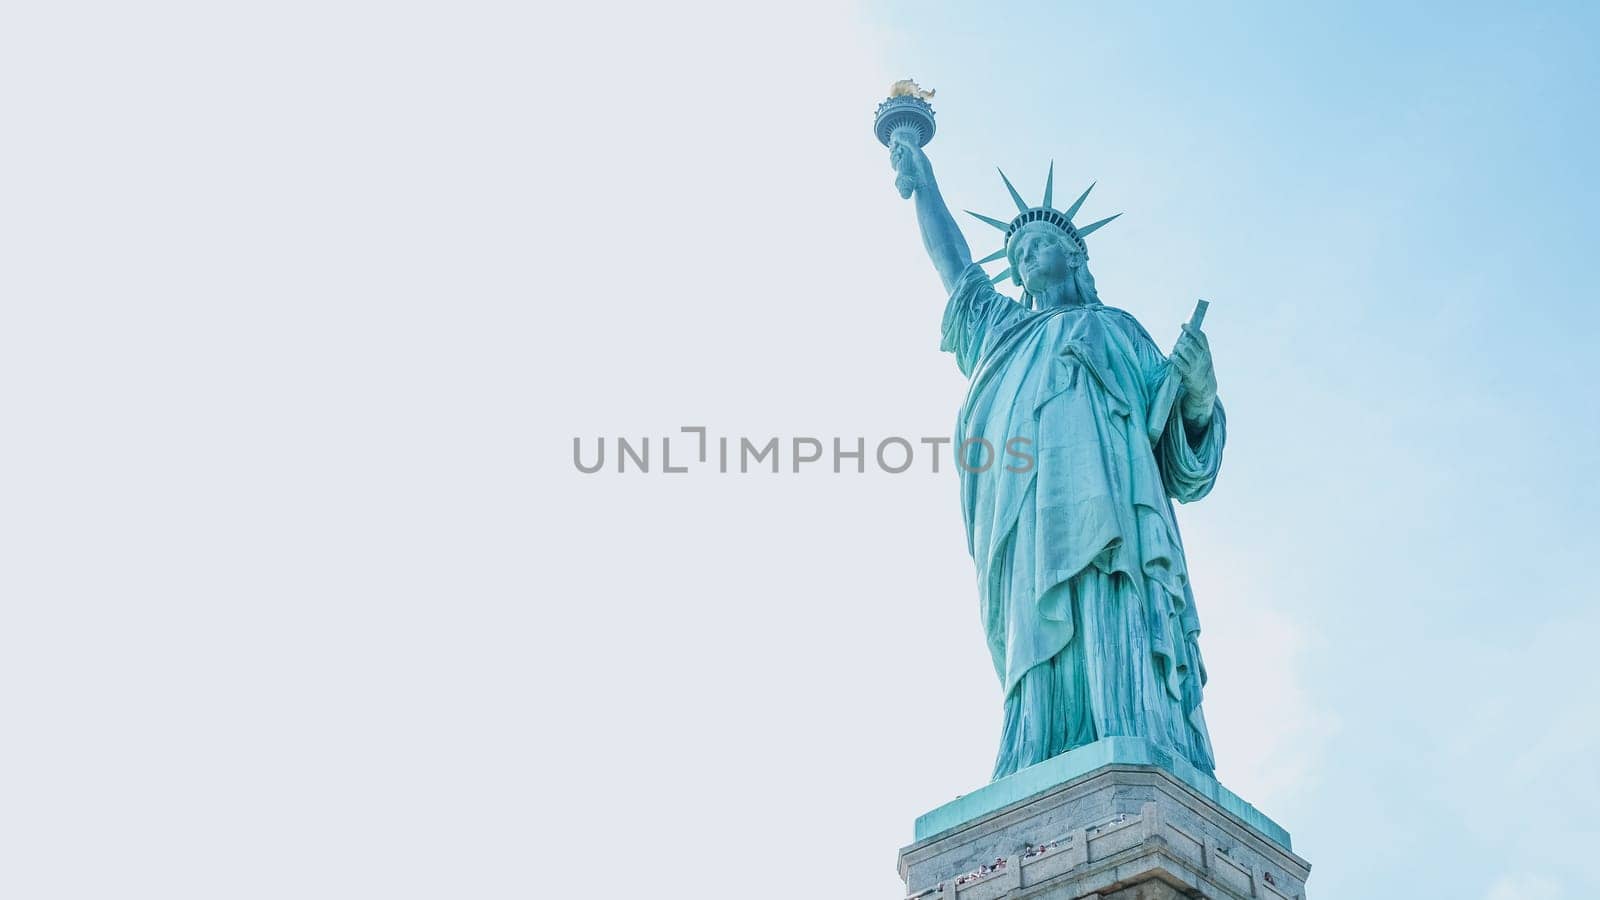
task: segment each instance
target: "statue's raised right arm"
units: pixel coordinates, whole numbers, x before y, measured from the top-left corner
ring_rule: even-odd
[[[914,197],[919,226],[925,247],[948,292],[953,290],[961,273],[972,263],[971,251],[963,235],[941,196],[928,157],[920,147],[901,141],[894,141],[891,148],[891,162],[897,173],[897,185],[901,187],[903,196],[907,196],[904,189],[908,184]]]

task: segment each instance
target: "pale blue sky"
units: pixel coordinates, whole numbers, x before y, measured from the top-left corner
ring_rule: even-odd
[[[1294,660],[1310,703],[1336,723],[1315,748],[1315,770],[1271,806],[1313,864],[1315,896],[1588,897],[1600,892],[1592,811],[1600,807],[1600,703],[1592,644],[1600,618],[1590,565],[1597,549],[1595,343],[1600,317],[1592,271],[1598,229],[1596,12],[1588,5],[1352,4],[1309,10],[1297,4],[1127,6],[1030,3],[981,8],[871,3],[886,60],[939,89],[941,133],[930,149],[953,202],[1005,209],[990,163],[1000,162],[1028,196],[1049,156],[1067,185],[1099,179],[1091,214],[1128,213],[1090,242],[1103,298],[1171,323],[1193,295],[1210,297],[1220,377],[1233,431],[1223,485],[1187,519],[1225,532],[1233,560],[1309,640]],[[986,252],[993,238],[969,228]]]

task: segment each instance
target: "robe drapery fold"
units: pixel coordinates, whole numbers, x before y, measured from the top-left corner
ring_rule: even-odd
[[[1177,411],[1183,396],[1168,361],[1132,315],[1101,304],[1030,310],[995,290],[976,263],[963,272],[944,310],[942,349],[952,352],[970,384],[954,438],[966,457],[959,468],[969,550],[977,566],[981,620],[1006,699],[1006,720],[995,778],[1104,736],[1146,736],[1208,772],[1215,766],[1199,702],[1205,677],[1196,642],[1200,629],[1171,500],[1198,500],[1211,490],[1221,461],[1227,420],[1219,402],[1207,427],[1195,432]],[[1026,472],[1011,471],[975,438],[998,450],[1019,437],[1027,440],[1035,464]]]

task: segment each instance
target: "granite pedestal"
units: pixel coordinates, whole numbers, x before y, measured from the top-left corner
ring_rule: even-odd
[[[1292,852],[1288,832],[1209,777],[1140,738],[1109,738],[1054,758],[987,785],[917,819],[916,841],[899,852],[899,870],[910,897],[928,900],[1164,900],[1171,898],[1303,900],[1310,864]]]

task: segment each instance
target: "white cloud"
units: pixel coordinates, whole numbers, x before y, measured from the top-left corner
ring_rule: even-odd
[[[1548,876],[1531,873],[1512,873],[1500,877],[1490,888],[1485,896],[1485,900],[1562,900],[1569,895],[1561,884]]]
[[[1338,717],[1316,704],[1306,683],[1305,661],[1314,637],[1282,608],[1282,590],[1274,586],[1272,575],[1251,562],[1254,549],[1242,549],[1229,538],[1225,512],[1187,506],[1180,511],[1203,629],[1201,644],[1210,676],[1204,706],[1218,762],[1218,777],[1225,785],[1275,818],[1283,816],[1299,804],[1315,782],[1327,740],[1339,729]],[[1280,821],[1293,832],[1293,821]]]
[[[1459,688],[1438,702],[1452,704],[1439,712],[1440,720],[1461,723],[1441,749],[1437,762],[1442,797],[1453,806],[1470,835],[1483,846],[1494,846],[1501,859],[1520,873],[1540,872],[1540,877],[1519,874],[1500,880],[1495,889],[1532,891],[1562,882],[1589,886],[1600,882],[1600,870],[1591,851],[1600,837],[1591,812],[1600,804],[1600,774],[1594,762],[1600,755],[1600,724],[1591,710],[1597,680],[1589,644],[1600,623],[1600,614],[1590,611],[1557,619],[1529,632],[1508,631],[1505,639],[1491,646],[1475,643],[1454,647],[1450,658],[1469,662],[1461,667]],[[1490,896],[1541,898],[1558,894],[1507,893]]]

